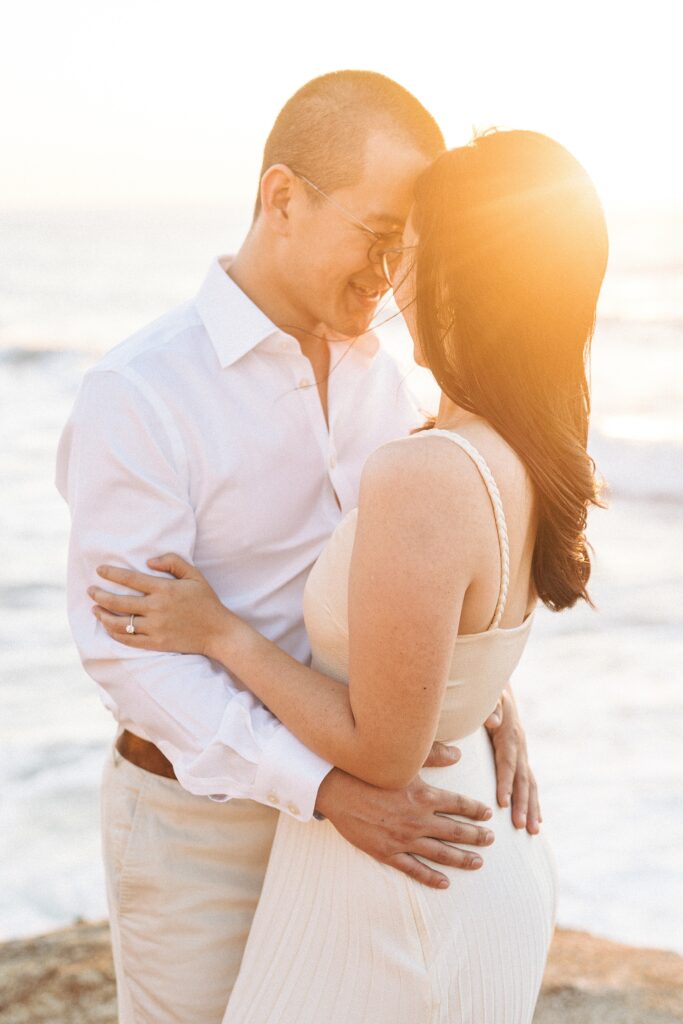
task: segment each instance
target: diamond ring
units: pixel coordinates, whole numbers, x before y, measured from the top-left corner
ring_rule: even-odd
[[[131,614],[129,623],[125,627],[127,634],[135,634],[136,630],[135,631],[134,621],[135,615]]]

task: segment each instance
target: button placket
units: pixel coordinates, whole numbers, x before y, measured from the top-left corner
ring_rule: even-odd
[[[311,364],[307,358],[302,354],[293,367],[293,375],[299,375],[296,381],[298,390],[315,437],[320,447],[321,454],[330,486],[332,501],[338,511],[341,507],[341,499],[338,494],[331,473],[337,466],[337,453],[331,429],[327,425],[320,400],[314,380],[305,372],[303,363],[309,372]],[[328,414],[331,425],[332,421],[332,411],[330,405],[330,395],[328,389]]]

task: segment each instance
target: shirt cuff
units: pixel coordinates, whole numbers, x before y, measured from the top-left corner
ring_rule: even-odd
[[[323,779],[334,766],[310,750],[284,726],[280,726],[263,749],[254,783],[253,800],[270,805],[302,821],[308,821],[312,817],[318,790]]]

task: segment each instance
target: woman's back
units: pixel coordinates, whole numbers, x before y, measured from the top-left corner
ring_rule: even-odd
[[[453,465],[451,455],[453,443],[464,453],[482,480],[482,499],[471,513],[477,546],[475,554],[479,567],[463,603],[460,628],[453,653],[435,739],[459,739],[477,729],[493,710],[523,651],[532,622],[533,608],[528,606],[532,552],[529,548],[532,514],[527,482],[503,442],[497,444],[499,463],[505,463],[506,492],[516,497],[518,516],[514,546],[510,544],[505,509],[497,483],[484,458],[468,439],[450,430],[437,429],[405,438],[391,444],[431,445],[444,438],[446,472],[458,474],[462,464]],[[357,510],[353,510],[338,526],[310,573],[304,595],[304,615],[316,669],[341,681],[349,682],[349,653],[348,580],[357,522]],[[512,591],[517,598],[516,605],[523,604],[521,611],[510,612]],[[429,579],[415,585],[429,587]]]

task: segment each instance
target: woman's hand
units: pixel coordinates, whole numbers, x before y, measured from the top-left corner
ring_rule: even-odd
[[[171,579],[106,565],[98,567],[97,572],[104,579],[137,591],[139,595],[117,595],[96,586],[88,588],[88,594],[96,603],[92,611],[112,638],[128,646],[148,650],[201,654],[211,658],[212,642],[216,636],[229,630],[232,621],[241,623],[238,617],[225,608],[200,571],[176,554],[168,554],[160,557],[149,559],[147,563],[150,568],[171,574],[177,578]],[[126,632],[131,622],[131,615],[135,633]]]

